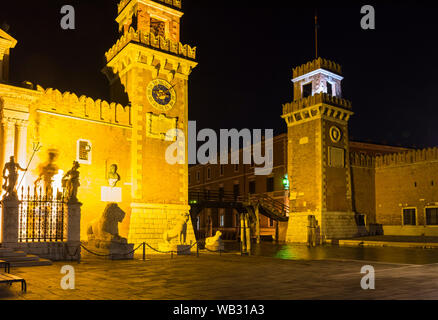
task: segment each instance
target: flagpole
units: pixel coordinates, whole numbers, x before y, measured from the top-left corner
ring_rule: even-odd
[[[317,10],[315,10],[315,46],[316,60],[318,57],[318,19]]]

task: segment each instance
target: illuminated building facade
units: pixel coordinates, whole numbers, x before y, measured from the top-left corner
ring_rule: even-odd
[[[121,227],[121,233],[131,243],[137,244],[145,241],[157,248],[164,232],[172,228],[181,215],[189,211],[188,198],[188,165],[181,164],[171,165],[166,162],[165,151],[174,141],[165,135],[170,129],[178,129],[187,134],[188,118],[188,77],[195,67],[196,49],[180,43],[180,20],[183,15],[180,0],[153,1],[147,0],[124,0],[119,3],[117,21],[122,36],[106,54],[106,66],[103,70],[110,84],[111,102],[96,100],[68,92],[62,93],[55,89],[47,89],[27,83],[22,88],[8,84],[8,66],[9,52],[16,44],[16,40],[0,29],[0,62],[1,67],[0,100],[2,128],[1,132],[2,146],[0,153],[2,166],[13,154],[22,167],[26,167],[33,153],[33,147],[39,143],[43,148],[34,155],[23,185],[32,187],[44,169],[51,168],[53,173],[62,173],[70,169],[74,160],[80,163],[80,184],[78,198],[82,203],[81,238],[86,240],[86,230],[89,223],[100,216],[108,202],[118,202],[121,208],[128,214]],[[109,189],[110,174],[120,176],[116,189]],[[195,242],[194,232],[189,222],[187,242]],[[42,181],[38,186],[46,187]]]

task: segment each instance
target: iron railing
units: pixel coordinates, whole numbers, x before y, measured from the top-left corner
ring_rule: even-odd
[[[48,190],[43,194],[41,189],[34,189],[32,194],[29,187],[26,192],[22,188],[19,207],[19,219],[18,238],[19,242],[61,242],[65,240],[66,236],[66,220],[65,216],[66,214],[64,196],[60,193],[55,195],[52,191]]]

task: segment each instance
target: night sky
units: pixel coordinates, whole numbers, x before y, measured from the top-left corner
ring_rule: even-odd
[[[305,5],[294,5],[295,1],[264,1],[262,6],[254,1],[237,1],[183,0],[185,15],[182,22],[182,42],[198,47],[198,66],[191,75],[189,93],[190,106],[189,119],[198,121],[198,128],[274,129],[276,134],[286,132],[286,125],[281,118],[282,104],[293,100],[292,68],[314,59],[314,11],[318,8],[319,17],[320,55],[342,65],[344,73],[343,96],[352,101],[355,114],[350,123],[350,135],[353,140],[360,141],[419,147],[438,146],[438,82],[437,7],[427,4],[350,1],[346,3],[327,1],[318,4],[307,0]],[[103,56],[119,37],[115,20],[118,1],[103,0],[60,1],[52,0],[1,1],[0,26],[5,20],[10,26],[9,33],[19,41],[12,53],[11,80],[17,82],[25,80],[47,87],[88,95],[94,98],[108,98],[108,87],[106,79],[100,71],[103,66]],[[60,28],[60,9],[67,3],[76,8],[76,30],[65,31]],[[362,30],[360,8],[366,4],[374,5],[376,12],[376,30]]]

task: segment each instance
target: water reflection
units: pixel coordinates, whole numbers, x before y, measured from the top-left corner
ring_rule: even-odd
[[[267,242],[263,242],[260,244],[253,244],[251,250],[253,255],[277,258],[291,260],[331,260],[335,259],[344,260],[355,260],[374,261],[391,263],[414,264],[425,264],[438,263],[438,249],[399,248],[385,247],[351,247],[323,246],[311,248],[304,245],[282,244],[278,244]],[[226,250],[239,250],[239,244],[235,242],[228,242],[226,245]]]

